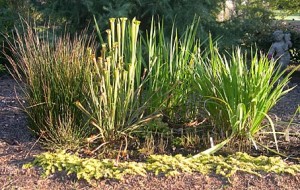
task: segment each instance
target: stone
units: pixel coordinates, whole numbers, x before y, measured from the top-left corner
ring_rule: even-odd
[[[293,47],[292,46],[291,37],[290,33],[285,33],[281,30],[276,30],[273,34],[274,41],[271,46],[268,54],[268,58],[270,59],[274,59],[277,63],[279,68],[282,70],[286,69],[290,61],[290,57],[289,48]]]

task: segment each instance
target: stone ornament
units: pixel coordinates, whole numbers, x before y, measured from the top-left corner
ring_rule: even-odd
[[[271,46],[268,54],[268,58],[270,59],[274,59],[277,61],[278,65],[282,71],[283,70],[286,69],[290,61],[290,57],[289,48],[293,47],[292,46],[291,37],[290,33],[285,33],[281,30],[275,30],[273,34],[274,41]]]

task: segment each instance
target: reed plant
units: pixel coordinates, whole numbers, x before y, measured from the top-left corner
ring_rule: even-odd
[[[149,68],[149,79],[147,82],[147,91],[156,92],[151,103],[153,107],[161,107],[166,120],[170,122],[181,123],[197,119],[199,112],[199,99],[192,87],[193,75],[189,74],[193,72],[194,68],[193,53],[194,55],[200,46],[200,42],[196,37],[199,20],[195,19],[193,23],[189,26],[181,36],[178,35],[176,27],[174,25],[170,36],[167,36],[164,31],[164,24],[160,22],[156,23],[152,21],[151,27],[148,33],[145,41],[148,52],[148,60],[146,60],[146,64]],[[164,100],[166,96],[168,99]]]
[[[284,76],[284,71],[280,72],[275,61],[270,61],[264,56],[257,53],[251,53],[250,58],[237,47],[233,52],[226,56],[219,53],[217,46],[210,40],[209,48],[205,54],[194,54],[197,56],[195,59],[197,67],[197,71],[194,75],[199,94],[204,98],[204,108],[207,112],[211,122],[215,128],[218,136],[226,140],[221,143],[222,147],[231,140],[235,139],[237,143],[243,144],[251,141],[256,147],[255,139],[256,135],[266,126],[271,126],[276,143],[276,138],[274,125],[268,114],[270,110],[284,94],[288,93],[292,88],[287,87],[290,77],[293,71]]]
[[[12,40],[7,40],[9,45],[11,54],[5,54],[13,68],[11,71],[12,75],[19,83],[26,101],[23,107],[31,122],[29,126],[32,131],[37,135],[44,146],[53,149],[58,148],[73,149],[77,149],[84,144],[84,139],[88,136],[91,131],[86,124],[87,120],[82,114],[80,110],[75,106],[74,102],[78,100],[84,100],[86,88],[86,80],[88,80],[91,62],[89,55],[88,47],[94,47],[95,43],[93,38],[83,34],[71,37],[66,33],[60,37],[52,32],[39,32],[35,30],[33,25],[23,22],[23,27],[16,30]]]

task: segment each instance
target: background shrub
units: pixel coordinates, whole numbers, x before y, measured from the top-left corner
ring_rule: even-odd
[[[235,7],[232,11],[231,16],[227,20],[219,21],[217,19],[220,13],[225,7],[225,0],[202,1],[196,0],[178,0],[174,1],[166,0],[142,0],[138,1],[132,0],[114,0],[110,1],[102,0],[54,0],[50,1],[28,0],[16,3],[8,0],[0,0],[2,16],[0,19],[1,27],[3,33],[13,30],[13,25],[16,24],[18,14],[27,19],[34,20],[41,31],[44,28],[39,26],[49,25],[47,27],[54,28],[61,33],[66,27],[71,34],[78,32],[87,27],[89,32],[94,31],[93,20],[94,15],[100,28],[103,29],[108,28],[109,24],[108,19],[114,17],[119,17],[136,18],[141,21],[140,31],[144,34],[151,24],[154,15],[155,21],[164,20],[164,30],[170,35],[174,23],[177,27],[179,34],[183,33],[186,27],[193,22],[193,18],[200,18],[197,35],[204,39],[208,38],[208,33],[212,34],[213,38],[219,38],[219,49],[229,50],[236,44],[248,49],[255,44],[262,51],[267,52],[270,46],[270,34],[273,30],[272,23],[274,16],[274,10],[278,10],[278,6],[283,7],[289,11],[295,11],[296,3],[280,1],[273,2],[249,1],[244,2],[240,1],[233,1]],[[105,31],[102,29],[102,35],[105,36]]]

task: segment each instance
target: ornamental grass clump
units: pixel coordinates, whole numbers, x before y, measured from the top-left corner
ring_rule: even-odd
[[[71,38],[67,33],[60,37],[52,32],[40,32],[36,30],[30,24],[23,22],[23,29],[16,29],[16,32],[12,39],[8,41],[11,54],[5,54],[13,68],[11,72],[14,77],[19,83],[22,90],[26,102],[23,107],[31,122],[29,126],[36,135],[40,137],[40,141],[46,147],[53,149],[58,148],[77,149],[82,145],[84,138],[88,136],[91,131],[86,124],[86,120],[79,109],[73,103],[78,100],[84,100],[86,88],[86,80],[88,80],[89,66],[91,62],[89,55],[88,47],[95,47],[94,39],[83,34],[78,35]]]
[[[243,143],[252,142],[256,147],[255,139],[256,135],[266,126],[271,126],[276,144],[277,145],[274,125],[268,114],[270,110],[284,94],[285,94],[294,88],[286,88],[290,77],[293,71],[283,77],[284,71],[280,72],[277,68],[276,62],[270,61],[263,55],[258,56],[256,53],[250,55],[251,59],[247,59],[247,55],[241,52],[240,48],[236,48],[230,55],[226,56],[220,54],[216,46],[211,40],[209,49],[205,56],[199,55],[195,58],[197,70],[195,74],[195,79],[199,94],[203,97],[205,103],[204,106],[208,114],[211,121],[216,129],[218,136],[226,140],[221,145],[225,145],[229,140],[235,139],[241,145],[246,145]],[[265,120],[269,122],[262,122]]]
[[[180,36],[178,35],[176,27],[174,25],[170,36],[165,35],[163,23],[158,23],[152,22],[151,27],[147,35],[145,40],[148,53],[148,60],[146,60],[146,64],[149,68],[149,79],[147,82],[147,87],[146,91],[155,93],[154,97],[150,100],[153,107],[161,107],[166,120],[173,123],[186,123],[196,119],[199,115],[200,103],[196,91],[192,89],[193,77],[190,73],[193,73],[194,69],[194,65],[193,56],[200,47],[200,43],[196,36],[199,20],[195,20],[191,25],[185,29],[185,32]],[[168,97],[167,101],[164,97]]]

